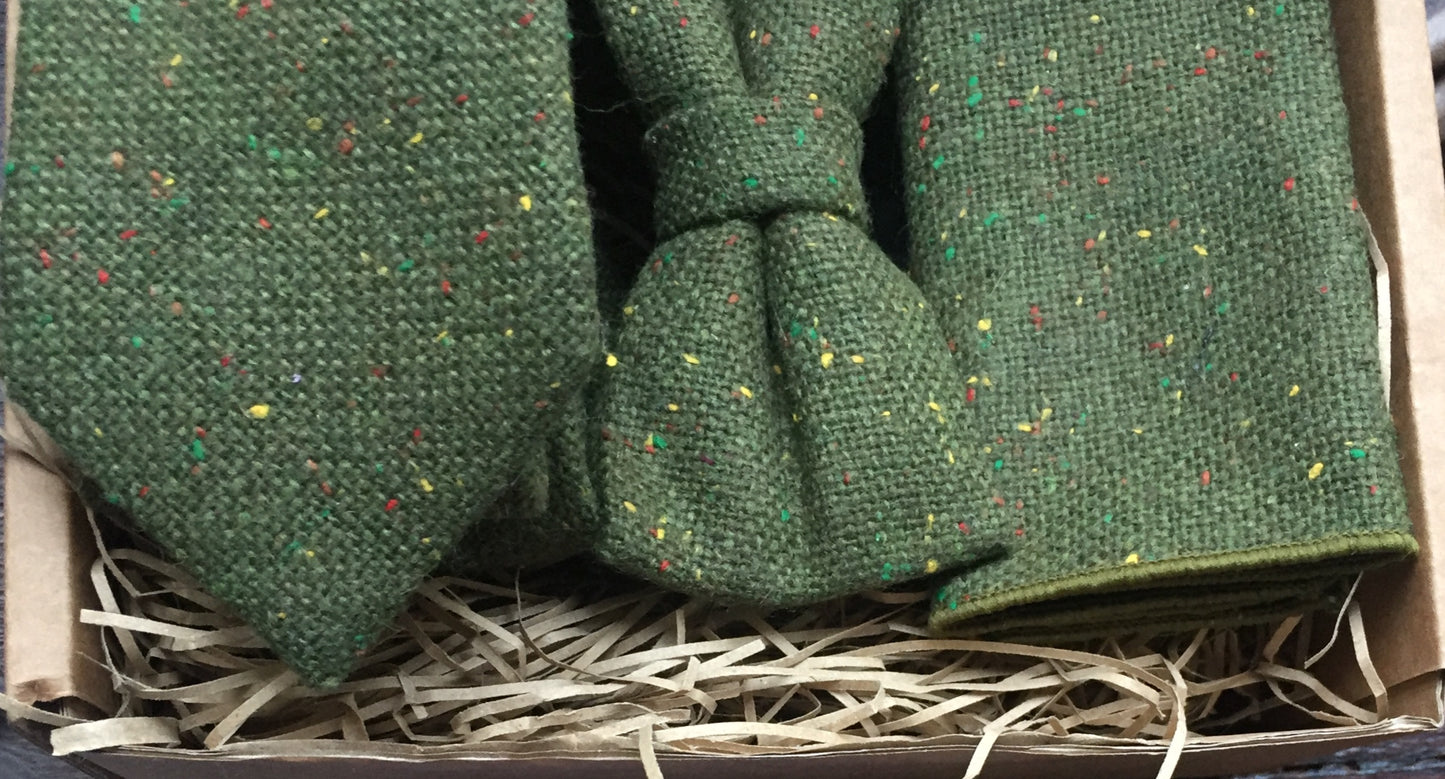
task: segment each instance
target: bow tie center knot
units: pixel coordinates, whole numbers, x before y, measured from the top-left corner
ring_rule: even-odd
[[[761,220],[784,212],[825,212],[860,223],[865,220],[865,202],[859,174],[862,151],[862,131],[855,116],[812,99],[737,97],[719,98],[673,112],[648,130],[647,140],[658,169],[657,220],[660,241],[699,226],[735,219]]]

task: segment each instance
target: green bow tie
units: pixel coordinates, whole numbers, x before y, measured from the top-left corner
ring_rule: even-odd
[[[635,90],[656,117],[646,137],[658,169],[657,219],[660,243],[633,289],[606,375],[604,485],[607,520],[596,550],[610,564],[673,588],[726,601],[774,605],[798,604],[959,568],[996,551],[993,523],[978,521],[965,505],[983,486],[960,463],[962,441],[968,441],[966,386],[955,373],[932,306],[868,237],[859,174],[862,146],[859,124],[878,88],[897,33],[898,3],[882,1],[831,4],[690,2],[602,2],[608,38]]]
[[[336,684],[460,533],[539,451],[558,422],[550,418],[601,361],[588,221],[571,108],[565,3],[546,0],[512,5],[492,3],[189,3],[27,3],[23,17],[3,238],[5,368],[9,391],[140,525],[239,613],[311,684]],[[487,554],[551,553],[522,536],[531,529],[493,522]]]

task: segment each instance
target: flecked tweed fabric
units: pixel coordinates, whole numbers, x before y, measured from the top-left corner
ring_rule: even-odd
[[[885,0],[747,2],[648,0],[599,4],[608,39],[635,91],[656,118],[646,138],[658,170],[658,246],[633,287],[605,374],[603,500],[607,520],[596,550],[609,564],[669,587],[721,601],[773,606],[803,603],[964,567],[1000,548],[990,525],[961,510],[984,486],[957,465],[961,443],[975,438],[960,423],[967,389],[954,371],[933,307],[868,237],[859,171],[862,150],[860,124],[880,84],[897,34],[898,3]]]
[[[537,456],[562,421],[550,418],[601,361],[587,212],[569,94],[566,6],[561,2],[123,2],[27,2],[23,14],[3,225],[5,370],[9,391],[64,447],[107,499],[132,512],[139,524],[239,613],[311,684],[335,685],[467,524]],[[489,541],[513,550],[502,514]]]
[[[481,578],[511,584],[519,571],[551,565],[588,550],[598,528],[599,512],[593,486],[597,452],[597,434],[594,390],[583,386],[574,397],[566,399],[556,410],[556,422],[536,431],[536,445],[510,462],[517,475],[502,494],[482,512],[482,518],[466,530],[438,568],[437,574]]]
[[[1242,621],[1318,604],[1341,577],[1413,551],[1389,419],[1383,405],[1364,229],[1353,199],[1346,124],[1325,0],[1260,4],[1110,0],[1093,3],[944,3],[916,0],[906,6],[900,77],[914,277],[942,318],[971,391],[969,409],[982,433],[958,455],[987,474],[988,487],[961,513],[1017,528],[1008,558],[954,578],[938,595],[934,627],[1002,638],[1077,638],[1096,633]]]

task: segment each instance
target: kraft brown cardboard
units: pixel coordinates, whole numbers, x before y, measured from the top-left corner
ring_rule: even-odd
[[[1445,265],[1445,184],[1441,172],[1423,4],[1416,0],[1335,0],[1335,22],[1349,107],[1359,195],[1390,271],[1391,396],[1422,554],[1417,560],[1367,578],[1361,588],[1371,655],[1389,690],[1392,718],[1376,725],[1190,739],[1176,775],[1201,776],[1262,770],[1387,737],[1437,727],[1442,717],[1440,671],[1445,665],[1445,436]],[[98,637],[76,619],[94,550],[57,477],[20,462],[11,452],[6,459],[8,689],[42,701],[70,697],[102,703],[109,693],[109,681],[90,672],[78,658],[97,651]],[[636,754],[551,753],[520,756],[465,749],[331,742],[232,745],[212,752],[144,747],[88,755],[95,767],[125,777],[281,777],[303,770],[321,777],[615,777],[644,775]],[[690,776],[752,775],[801,777],[863,774],[961,776],[978,739],[960,738],[915,746],[757,757],[659,756],[664,772]],[[993,748],[984,776],[1153,776],[1164,757],[1165,745],[1089,737],[1004,736]],[[1349,663],[1326,661],[1321,677],[1364,698],[1368,688],[1345,671]],[[12,25],[19,0],[10,0]]]
[[[1414,525],[1422,552],[1416,560],[1366,578],[1361,591],[1371,652],[1387,686],[1445,667],[1445,530],[1440,513],[1445,510],[1445,347],[1445,283],[1441,261],[1445,243],[1445,189],[1441,182],[1441,158],[1423,4],[1408,0],[1340,1],[1334,4],[1335,29],[1350,116],[1352,145],[1359,198],[1390,270],[1391,349],[1391,408],[1399,435]]]

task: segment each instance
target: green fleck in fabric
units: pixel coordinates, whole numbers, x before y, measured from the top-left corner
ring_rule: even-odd
[[[988,475],[987,491],[970,504],[978,515],[1018,526],[1009,557],[955,577],[941,592],[932,625],[940,629],[1004,639],[1079,638],[1107,632],[1180,628],[1265,618],[1317,605],[1350,573],[1414,552],[1377,358],[1375,315],[1362,220],[1354,207],[1347,130],[1325,0],[1294,2],[1284,18],[1231,2],[945,3],[914,1],[906,6],[900,85],[915,278],[958,346],[954,361],[970,377],[978,436],[961,453]]]
[[[4,364],[9,392],[142,527],[238,612],[312,685],[339,682],[461,532],[573,423],[558,416],[602,361],[588,218],[569,93],[567,7],[559,0],[518,3],[122,3],[27,3],[22,21],[3,225]],[[545,545],[501,511],[482,525],[479,554],[505,559],[577,543],[560,520]]]
[[[959,465],[959,442],[973,439],[964,421],[965,387],[954,372],[935,309],[868,237],[859,172],[862,145],[860,125],[881,82],[896,35],[898,6],[885,0],[828,4],[793,1],[744,3],[650,1],[600,4],[608,39],[635,91],[656,118],[647,139],[659,173],[657,216],[659,244],[632,291],[605,374],[603,481],[606,522],[596,549],[605,562],[665,586],[722,601],[774,606],[804,603],[966,567],[1000,548],[991,527],[961,510],[984,485]]]

